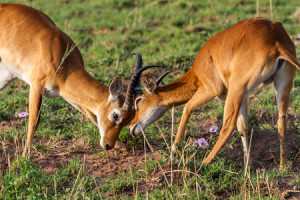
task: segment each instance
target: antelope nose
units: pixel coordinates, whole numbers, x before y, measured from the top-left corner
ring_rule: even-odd
[[[112,147],[108,144],[106,144],[105,149],[108,150],[112,149]]]

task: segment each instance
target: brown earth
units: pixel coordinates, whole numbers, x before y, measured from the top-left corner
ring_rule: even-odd
[[[129,172],[136,169],[143,170],[145,158],[144,147],[132,147],[131,151],[119,150],[113,150],[105,152],[101,151],[99,146],[94,146],[88,143],[86,137],[70,140],[62,140],[55,143],[45,139],[34,137],[34,143],[41,142],[49,148],[48,153],[43,152],[43,150],[36,149],[32,149],[32,154],[31,159],[36,165],[41,167],[41,170],[50,175],[63,166],[68,163],[70,158],[79,158],[81,162],[84,162],[86,167],[85,172],[90,175],[102,178],[103,182],[105,178],[117,176],[124,172]],[[251,149],[251,154],[253,162],[253,168],[256,169],[266,168],[267,169],[278,167],[279,163],[279,139],[275,129],[271,132],[255,128],[253,131],[253,137]],[[170,171],[170,166],[166,165],[159,169],[152,172],[147,180],[141,180],[138,184],[139,191],[144,192],[158,186],[162,187],[167,184],[167,180],[170,181],[170,174],[165,174],[162,172]],[[286,136],[286,146],[288,154],[288,160],[291,161],[291,170],[295,172],[299,173],[300,169],[299,143],[296,139],[297,132],[293,132],[288,130]],[[17,155],[17,151],[16,147],[21,145],[20,139],[16,138],[12,141],[7,141],[0,138],[0,167],[3,171],[7,170],[9,164],[7,155],[9,155],[12,161]],[[299,188],[293,187],[293,177],[287,177],[271,188],[272,192],[280,191],[285,199],[300,199]],[[240,161],[242,164],[243,156],[242,149],[240,140],[236,136],[236,139],[230,139],[225,148],[220,152],[219,156],[224,156],[233,161]],[[196,134],[192,135],[187,131],[188,136],[195,140],[201,137],[207,138],[211,135],[207,131],[215,122],[209,119],[197,119],[190,122],[197,124],[197,132],[205,134]],[[164,143],[163,141],[153,144],[154,150],[152,153],[147,147],[146,160],[150,158],[155,161],[167,155],[162,155],[160,150]],[[19,125],[18,120],[12,120],[0,123],[0,131],[7,129],[15,125]],[[129,194],[133,194],[132,188],[121,192]],[[160,126],[170,126],[170,124],[160,124]],[[176,118],[174,123],[178,123],[180,119]],[[177,181],[181,175],[177,174]],[[226,197],[220,194],[220,197]],[[101,180],[98,184],[101,184]]]

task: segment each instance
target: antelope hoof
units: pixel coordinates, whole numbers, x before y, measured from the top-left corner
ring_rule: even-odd
[[[214,158],[214,156],[207,155],[209,156],[205,158],[203,162],[203,165],[207,165],[211,163]]]
[[[254,166],[253,165],[252,160],[250,155],[249,158],[248,159],[249,159],[247,164],[247,158],[248,157],[244,157],[244,166],[245,168],[249,166],[250,167]]]
[[[285,164],[280,164],[279,169],[281,171],[283,171],[285,168]]]
[[[22,158],[23,157],[28,159],[30,154],[30,149],[29,148],[27,149],[26,147],[22,154]]]
[[[210,161],[209,162],[206,158],[203,162],[203,165],[207,165],[211,162]]]
[[[176,143],[173,143],[172,147],[171,148],[171,152],[175,152],[177,147],[176,148]]]

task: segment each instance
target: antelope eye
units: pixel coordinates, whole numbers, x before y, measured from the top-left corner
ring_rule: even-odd
[[[141,96],[140,98],[137,98],[135,103],[136,103],[137,106],[138,104],[142,99]]]
[[[119,117],[119,115],[115,113],[113,113],[113,117],[115,121],[118,121]]]

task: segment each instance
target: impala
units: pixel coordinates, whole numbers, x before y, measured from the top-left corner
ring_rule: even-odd
[[[120,78],[116,77],[108,87],[100,83],[85,70],[81,53],[69,36],[58,28],[50,18],[43,13],[30,7],[16,4],[0,4],[0,72],[0,90],[7,86],[13,79],[18,78],[24,81],[30,85],[28,130],[24,154],[29,153],[32,136],[38,126],[40,115],[40,109],[42,101],[42,96],[51,98],[58,97],[62,97],[73,106],[80,111],[98,126],[101,138],[100,145],[107,150],[113,148],[115,144],[121,129],[131,121],[134,115],[132,107],[135,93],[139,91],[139,75],[144,70],[153,66],[147,66],[142,68],[142,56],[136,52],[137,60],[135,72],[128,86],[126,95],[122,95],[122,82]],[[119,140],[117,144],[122,144]]]
[[[239,132],[243,133],[242,141],[244,154],[248,153],[247,103],[248,96],[256,87],[262,83],[274,82],[279,116],[278,123],[278,131],[280,138],[280,165],[281,169],[286,159],[285,145],[286,121],[286,116],[289,103],[291,89],[296,68],[300,69],[300,65],[296,59],[296,55],[295,46],[283,27],[280,22],[274,22],[261,18],[254,18],[242,21],[215,35],[201,48],[196,57],[191,69],[181,77],[167,85],[159,86],[161,78],[157,81],[149,75],[142,76],[142,83],[145,88],[145,93],[135,99],[136,114],[130,127],[131,134],[138,134],[143,129],[156,120],[172,107],[186,103],[175,139],[175,143],[179,144],[183,136],[189,117],[194,109],[202,105],[215,97],[226,99],[223,117],[223,126],[220,132],[219,137],[212,150],[202,163],[206,164],[210,163],[226,142],[233,131],[237,128]]]

